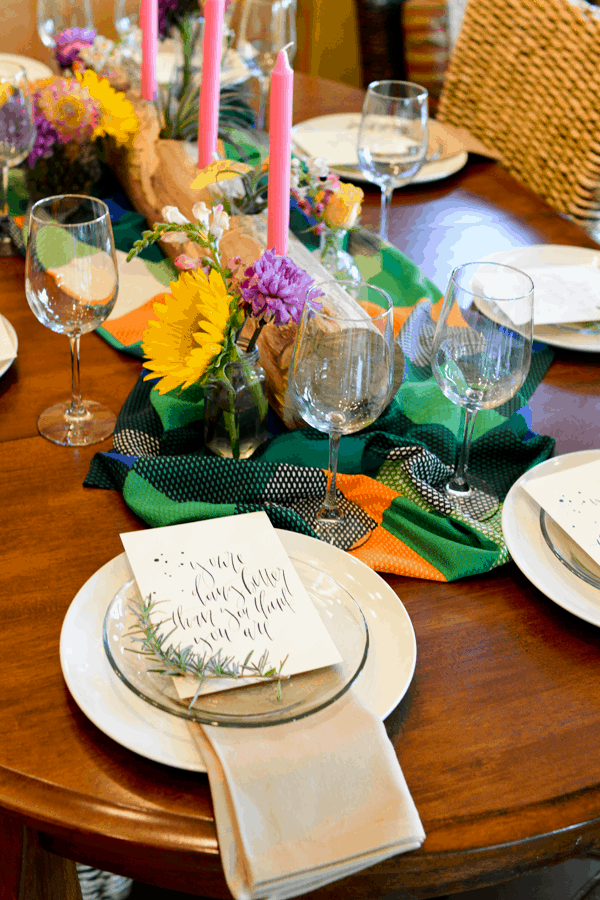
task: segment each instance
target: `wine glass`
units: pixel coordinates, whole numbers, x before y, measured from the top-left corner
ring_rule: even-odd
[[[289,47],[288,56],[291,64],[296,42],[295,18],[296,12],[296,0],[244,0],[239,23],[237,45],[238,52],[252,74],[258,79],[259,91],[259,101],[256,128],[263,132],[265,124],[266,101],[268,96],[271,72],[275,65],[279,51],[285,47]]]
[[[458,509],[476,519],[488,518],[498,509],[499,499],[492,487],[468,471],[469,452],[477,410],[498,407],[514,396],[524,382],[529,370],[533,335],[534,285],[528,275],[510,266],[488,262],[472,262],[458,267],[452,273],[435,331],[432,354],[432,371],[445,396],[463,408],[461,448],[455,470],[445,488],[446,495]]]
[[[329,434],[329,464],[325,499],[316,516],[315,532],[322,540],[347,548],[359,546],[370,537],[369,527],[365,528],[360,509],[345,501],[341,507],[336,491],[337,462],[341,435],[357,432],[372,423],[382,412],[391,398],[393,385],[394,353],[393,305],[386,291],[363,282],[332,280],[315,285],[308,295],[300,322],[289,368],[288,389],[293,406],[309,425]]]
[[[368,86],[362,110],[358,139],[358,158],[361,171],[366,178],[379,185],[381,192],[380,239],[388,239],[388,215],[394,188],[407,184],[414,178],[426,160],[428,144],[428,91],[420,85],[404,81],[388,80],[373,82]]]
[[[94,21],[91,0],[37,0],[37,30],[43,44],[52,50],[56,45],[54,35],[59,34],[69,28],[82,28],[94,30]]]
[[[21,65],[6,61],[0,61],[0,164],[2,168],[2,217],[6,218],[9,214],[8,203],[8,183],[9,169],[23,161],[30,151],[35,141],[36,135],[31,97],[25,69]]]
[[[112,434],[116,420],[113,412],[97,402],[81,400],[79,366],[79,344],[81,335],[94,330],[106,319],[114,307],[118,290],[118,269],[108,206],[98,199],[77,195],[63,195],[42,199],[33,206],[30,217],[25,270],[25,286],[28,303],[38,320],[53,331],[67,335],[70,342],[72,370],[72,400],[59,403],[45,410],[38,419],[38,431],[46,438],[60,445],[77,446],[98,443]]]
[[[133,34],[140,26],[140,0],[115,0],[114,17],[114,22],[116,30],[121,40],[128,42]]]

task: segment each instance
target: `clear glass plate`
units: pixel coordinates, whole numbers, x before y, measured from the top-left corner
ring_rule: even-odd
[[[135,580],[125,582],[112,600],[105,615],[103,629],[103,643],[108,660],[120,680],[138,696],[153,706],[176,716],[200,723],[237,727],[253,727],[280,724],[305,717],[331,704],[349,689],[366,662],[369,642],[367,624],[360,608],[347,591],[331,577],[306,561],[290,557],[305,587],[342,658],[342,663],[280,680],[280,698],[278,698],[278,682],[274,681],[200,696],[192,708],[179,698],[171,677],[151,671],[157,663],[139,652],[140,644],[132,638],[129,630],[139,622],[131,606],[140,599]]]
[[[568,535],[550,516],[545,510],[541,508],[540,515],[540,527],[545,541],[557,559],[573,574],[595,588],[600,589],[600,568]]]

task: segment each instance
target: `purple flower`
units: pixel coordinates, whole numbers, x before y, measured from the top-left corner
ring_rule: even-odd
[[[29,167],[33,167],[38,160],[42,158],[49,157],[52,153],[54,145],[59,141],[59,135],[50,122],[42,115],[35,116],[36,135],[36,139],[33,147],[28,157],[28,163]]]
[[[56,58],[60,66],[67,68],[71,66],[79,57],[79,52],[82,48],[93,44],[96,37],[96,31],[92,29],[73,27],[65,30],[54,36],[56,46],[55,51]]]
[[[28,152],[35,140],[35,128],[31,120],[31,109],[16,96],[12,96],[0,107],[0,143],[5,154],[13,151]]]
[[[298,324],[300,320],[308,291],[314,283],[309,275],[301,269],[288,257],[276,255],[274,251],[265,250],[262,256],[244,272],[248,279],[241,283],[241,300],[240,305],[244,312],[259,319],[271,321],[278,325],[287,323],[291,320]],[[321,292],[312,296],[323,296]]]

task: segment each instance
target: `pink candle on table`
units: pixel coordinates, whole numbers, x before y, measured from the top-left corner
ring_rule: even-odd
[[[156,73],[157,63],[158,21],[158,0],[140,0],[140,21],[142,33],[142,59],[140,76],[142,97],[146,100],[155,100],[157,95],[157,77]]]
[[[223,28],[225,0],[204,0],[204,25],[202,79],[200,91],[198,149],[198,168],[203,168],[212,163],[217,146],[219,110],[220,78],[221,61],[223,41]]]
[[[287,255],[290,211],[291,130],[292,124],[293,89],[293,71],[290,66],[286,50],[282,49],[278,55],[276,64],[271,74],[269,131],[270,135],[269,150],[268,215],[268,232],[267,247],[280,255]]]

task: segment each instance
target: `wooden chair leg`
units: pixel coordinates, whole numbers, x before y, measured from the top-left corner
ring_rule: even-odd
[[[62,858],[43,849],[39,845],[38,834],[35,830],[25,826],[15,817],[0,811],[0,900],[81,900],[81,893],[74,862]]]

